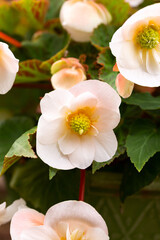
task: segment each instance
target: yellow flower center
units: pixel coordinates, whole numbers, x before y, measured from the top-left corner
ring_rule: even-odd
[[[137,34],[136,39],[137,43],[139,44],[141,48],[150,49],[152,49],[156,47],[160,40],[160,37],[158,29],[156,26],[147,26],[149,27],[144,27],[142,31],[141,31]]]
[[[68,121],[70,127],[74,132],[79,134],[80,135],[86,134],[89,130],[91,126],[91,122],[89,118],[86,114],[82,113],[74,113],[69,116]]]

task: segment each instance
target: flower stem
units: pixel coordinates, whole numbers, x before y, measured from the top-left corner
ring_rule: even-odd
[[[84,201],[85,186],[85,170],[80,170],[80,182],[79,197],[79,201]]]
[[[20,44],[22,43],[18,41],[11,37],[7,35],[2,32],[0,32],[0,38],[6,42],[11,44],[19,48],[23,45]]]

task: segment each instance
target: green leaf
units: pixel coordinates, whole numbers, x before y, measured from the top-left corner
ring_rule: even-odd
[[[122,25],[123,23],[129,16],[130,7],[129,4],[125,3],[124,0],[113,0],[115,1],[109,0],[100,0],[96,2],[99,2],[105,5],[107,9],[108,9],[112,16],[112,23],[116,25]]]
[[[55,0],[51,0],[50,2],[49,9],[47,12],[46,19],[47,20],[54,18],[55,18],[59,17],[59,13],[61,5],[63,4],[65,0],[57,0],[59,1]]]
[[[139,172],[140,172],[146,163],[155,153],[160,151],[160,129],[156,129],[158,128],[154,125],[154,123],[149,120],[145,119],[141,119],[134,122],[127,137],[126,144],[127,149],[127,153],[131,160],[131,161]]]
[[[111,25],[106,25],[102,24],[98,26],[94,31],[91,37],[91,42],[97,49],[101,51],[105,48],[109,47],[109,43],[115,31],[115,27]]]
[[[13,117],[13,118],[6,120],[0,122],[0,172],[2,171],[3,163],[5,156],[17,138],[18,138],[26,131],[34,126],[34,123],[32,119],[28,117]]]
[[[41,89],[33,89],[25,87],[27,88],[21,87],[23,88],[13,87],[11,91],[4,95],[0,95],[0,114],[2,119],[2,114],[4,115],[4,119],[7,117],[11,117],[14,115],[18,115],[22,114],[35,116],[36,117],[37,116],[36,112],[38,104],[39,104],[40,98],[41,97],[45,94],[46,90],[44,89],[42,89],[43,85],[42,83],[41,85]]]
[[[100,70],[99,79],[104,81],[110,85],[116,90],[115,82],[117,74],[117,72],[113,72],[113,67],[115,63],[115,59],[111,53],[109,49],[106,50],[100,53],[97,61],[98,64],[102,65],[102,68]]]
[[[60,48],[58,48],[58,52],[53,56],[49,59],[43,62],[42,63],[40,67],[45,70],[49,70],[50,72],[51,66],[55,61],[57,61],[63,57],[64,57],[66,51],[70,43],[70,39],[69,35],[67,35],[63,42],[60,44],[62,44]]]
[[[12,1],[12,5],[19,13],[22,17],[26,19],[29,24],[32,28],[40,29],[43,26],[46,14],[48,7],[49,1],[47,0],[21,0],[17,1]]]
[[[66,200],[74,199],[78,199],[79,185],[78,183],[80,178],[79,170],[63,171],[58,171],[56,177],[49,181],[48,174],[49,168],[39,159],[29,159],[25,165],[16,167],[13,173],[11,181],[11,187],[18,192],[20,196],[33,205],[34,208],[38,209],[43,212],[46,212],[48,209],[50,207],[56,203]]]
[[[1,31],[3,31],[10,34],[15,33],[15,29],[19,21],[19,17],[18,12],[14,9],[12,8],[10,4],[6,2],[2,2],[1,4],[0,2],[0,27]]]
[[[50,167],[49,167],[49,180],[52,180],[53,176],[54,178],[57,172],[59,170],[54,168]]]
[[[69,41],[69,37],[67,33],[65,32],[59,33],[61,34],[56,33],[46,32],[42,32],[39,36],[33,39],[31,40],[33,41],[23,41],[22,44],[22,50],[25,51],[26,57],[27,55],[29,59],[36,59],[41,60],[43,61],[52,57],[66,47]]]
[[[157,176],[160,172],[160,153],[157,153],[148,161],[140,173],[139,173],[133,165],[129,162],[127,163],[125,167],[121,185],[120,190],[120,196],[122,201],[124,201],[128,196],[132,195],[140,190],[147,185],[149,185]]]
[[[125,99],[123,99],[124,102],[131,105],[136,105],[140,107],[141,109],[146,110],[153,110],[160,109],[160,96],[154,97],[149,93],[133,93],[129,98]]]
[[[23,134],[15,141],[8,152],[5,156],[3,166],[1,173],[1,175],[5,173],[8,169],[9,168],[22,157],[33,158],[37,158],[34,151],[33,152],[32,146],[30,143],[30,139],[31,135],[36,134],[36,129],[38,128],[34,127]]]
[[[72,57],[79,58],[81,63],[84,64],[85,69],[86,67],[86,72],[88,76],[88,79],[98,79],[98,74],[99,66],[96,61],[97,59],[98,52],[96,48],[94,47],[89,43],[83,43],[71,42],[68,49],[67,48],[68,54],[67,58],[68,57]]]
[[[42,69],[41,70],[40,66],[42,63],[42,61],[33,59],[34,60],[28,60],[21,62],[20,62],[19,66],[19,70],[17,75],[16,78],[15,83],[21,83],[36,82],[48,80],[50,80],[51,76],[50,72]]]

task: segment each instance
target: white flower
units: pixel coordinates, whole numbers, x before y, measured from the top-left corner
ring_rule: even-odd
[[[8,92],[12,87],[17,73],[19,69],[19,60],[16,59],[13,54],[9,49],[7,44],[0,42],[0,94],[4,94]]]
[[[99,25],[103,23],[104,24],[108,24],[111,20],[111,16],[107,9],[103,5],[92,0],[68,0],[67,2],[66,0],[62,6],[60,13],[60,20],[62,25],[67,31],[71,36],[72,39],[78,42],[83,42],[90,41],[90,37],[92,34],[94,29]]]
[[[14,201],[11,205],[6,208],[6,202],[5,202],[1,204],[0,205],[0,225],[4,224],[10,221],[13,216],[15,213],[15,212],[19,211],[17,210],[26,206],[26,205],[25,201],[23,199],[19,199],[19,200]]]
[[[74,58],[62,58],[62,59],[52,64],[51,69],[52,76],[51,81],[52,85],[54,88],[55,89],[60,89],[60,88],[64,89],[68,89],[80,82],[86,80],[86,78],[85,71],[83,67],[80,63],[78,59]]]
[[[160,86],[160,24],[160,3],[148,6],[140,10],[133,15],[125,22],[123,26],[116,31],[112,39],[110,44],[111,50],[113,54],[116,58],[118,68],[123,77],[128,80],[132,82],[142,86],[155,87]]]
[[[18,211],[14,216],[11,223],[11,236],[12,240],[59,240],[109,240],[108,234],[108,230],[104,220],[100,215],[93,207],[86,203],[78,201],[66,201],[57,204],[51,207],[47,212],[45,216],[32,209],[29,209]]]
[[[59,89],[51,92],[45,95],[40,104],[41,106],[42,115],[39,120],[37,131],[37,153],[41,159],[51,167],[59,169],[72,169],[76,167],[82,169],[84,169],[91,165],[92,161],[103,162],[111,159],[117,149],[117,141],[113,129],[116,127],[120,120],[119,107],[121,101],[120,98],[113,88],[106,83],[95,80],[89,80],[77,84],[68,90]]]
[[[130,3],[128,4],[132,7],[136,7],[141,4],[144,0],[125,0],[125,2]]]

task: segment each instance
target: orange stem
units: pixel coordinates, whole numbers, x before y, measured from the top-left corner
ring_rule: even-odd
[[[0,38],[6,42],[7,42],[19,48],[23,45],[20,44],[22,43],[18,41],[11,37],[7,35],[2,32],[0,32]]]

